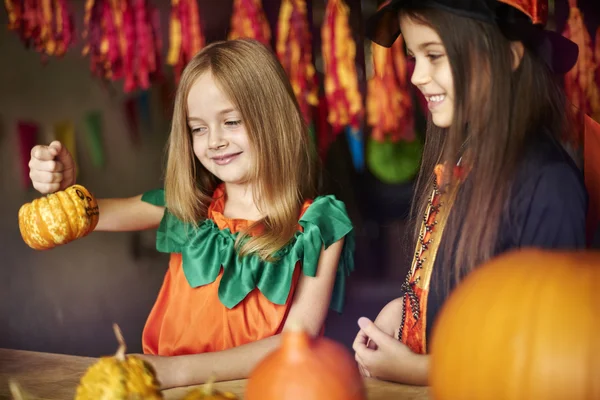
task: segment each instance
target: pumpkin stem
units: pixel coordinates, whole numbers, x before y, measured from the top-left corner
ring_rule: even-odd
[[[113,325],[113,329],[119,345],[117,352],[115,354],[115,358],[119,360],[120,361],[125,361],[126,346],[124,338],[121,331],[119,327],[115,322]]]
[[[213,373],[208,379],[205,384],[203,390],[204,388],[204,394],[208,396],[213,395],[214,393],[214,388],[213,386],[216,379],[216,375]]]
[[[299,321],[295,319],[291,320],[288,320],[285,330],[291,332],[300,332],[304,331],[304,330],[300,321]]]
[[[287,324],[282,336],[281,346],[284,352],[290,357],[295,359],[298,357],[303,358],[306,351],[310,346],[311,339],[310,337],[299,321],[294,321],[290,320]]]
[[[8,383],[11,394],[14,400],[25,400],[25,398],[19,384],[15,381],[11,379]]]

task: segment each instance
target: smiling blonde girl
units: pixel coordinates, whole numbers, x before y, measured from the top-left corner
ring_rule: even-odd
[[[316,175],[308,133],[286,74],[271,51],[256,41],[235,40],[210,44],[193,58],[184,70],[177,91],[170,136],[164,189],[153,190],[132,198],[99,200],[100,219],[96,231],[127,231],[157,228],[157,250],[171,254],[169,268],[143,332],[143,351],[156,368],[162,387],[183,386],[202,383],[214,375],[217,380],[245,379],[257,362],[278,346],[281,332],[291,320],[299,322],[313,335],[321,334],[329,307],[341,312],[346,277],[353,268],[353,229],[343,204],[332,196],[316,196],[314,179]],[[32,150],[31,177],[35,188],[44,194],[74,184],[73,161],[64,146],[55,141],[48,146],[37,146]]]

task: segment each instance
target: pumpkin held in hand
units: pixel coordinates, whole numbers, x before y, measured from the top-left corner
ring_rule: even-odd
[[[365,400],[366,396],[363,381],[354,358],[350,354],[343,346],[327,338],[311,339],[308,334],[296,326],[283,332],[281,347],[263,359],[249,376],[244,397],[245,400]]]
[[[18,215],[20,231],[23,239],[27,245],[36,250],[47,250],[85,236],[94,230],[98,222],[99,216],[98,206],[95,198],[87,189],[80,185],[73,185],[64,190],[44,196],[22,206],[19,211]]]
[[[502,400],[509,399],[571,400],[600,399],[600,252],[522,250],[504,254],[474,271],[458,285],[442,309],[432,335],[429,383],[435,400],[488,399]]]
[[[97,400],[101,399],[122,400],[143,399],[154,400],[163,399],[154,369],[150,364],[138,357],[125,355],[125,343],[118,326],[114,325],[115,333],[119,342],[118,352],[112,357],[103,357],[89,368],[81,379],[76,394],[75,400]]]

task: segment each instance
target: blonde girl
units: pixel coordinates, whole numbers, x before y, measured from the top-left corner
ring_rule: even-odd
[[[130,231],[157,228],[157,250],[171,254],[169,268],[143,332],[143,352],[156,369],[163,388],[203,383],[213,374],[218,381],[245,378],[260,359],[278,346],[281,332],[291,320],[300,323],[313,335],[321,335],[329,307],[341,311],[346,277],[353,268],[353,230],[343,203],[330,196],[316,196],[314,178],[316,174],[308,133],[286,74],[270,50],[253,40],[235,40],[210,44],[193,58],[183,72],[177,91],[169,142],[164,189],[150,191],[132,198],[99,200],[100,219],[96,231]],[[42,193],[51,193],[75,183],[73,159],[62,144],[54,142],[47,146],[37,146],[32,149],[30,167],[34,187]]]

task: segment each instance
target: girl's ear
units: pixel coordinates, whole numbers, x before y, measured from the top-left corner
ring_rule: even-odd
[[[513,58],[512,69],[515,70],[519,67],[520,63],[522,60],[524,52],[524,46],[522,42],[520,41],[515,41],[510,43]]]

